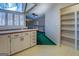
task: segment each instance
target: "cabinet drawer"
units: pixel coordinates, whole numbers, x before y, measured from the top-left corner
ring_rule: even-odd
[[[11,38],[16,38],[21,36],[21,33],[13,33],[15,34],[11,34]]]
[[[30,35],[30,32],[25,32],[24,35]]]

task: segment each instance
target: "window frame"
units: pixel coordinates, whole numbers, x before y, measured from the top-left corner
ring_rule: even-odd
[[[5,14],[5,25],[4,26],[0,26],[1,27],[5,28],[3,27],[9,27],[8,22],[8,14],[10,13],[14,14],[13,15],[12,19],[13,17],[12,21],[13,19],[13,23],[12,27],[13,27],[17,28],[16,27],[14,24],[14,15],[17,14],[19,15],[19,26],[17,27],[23,28],[23,26],[20,25],[20,15],[23,14],[24,14],[24,21],[25,21],[25,14],[22,12],[17,12],[13,11],[5,10],[0,9],[0,12],[4,12]],[[24,28],[25,27],[25,23],[24,24]]]
[[[6,13],[1,11],[0,13],[4,13],[4,20],[5,24],[4,25],[0,25],[0,27],[2,27],[6,25]]]

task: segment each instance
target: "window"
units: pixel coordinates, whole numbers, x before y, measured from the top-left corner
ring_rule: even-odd
[[[15,26],[19,26],[19,14],[14,14],[14,24]]]
[[[13,14],[12,13],[8,13],[7,18],[8,16],[8,25],[11,25],[12,27],[13,23]]]
[[[23,4],[21,3],[0,3],[0,9],[9,10],[22,12],[23,11],[22,7],[23,9]]]
[[[0,12],[0,26],[5,26],[5,13],[4,12]]]
[[[22,13],[20,16],[20,25],[23,26],[24,26],[24,15]]]
[[[0,10],[0,26],[4,26],[2,27],[7,26],[14,26],[12,27],[20,26],[20,27],[24,26],[24,14],[21,13],[21,12],[23,8],[22,9],[23,5],[22,3],[0,3],[0,9],[4,9],[5,10]],[[7,10],[14,10],[12,11],[5,11]],[[19,12],[12,12],[14,11],[21,11]]]

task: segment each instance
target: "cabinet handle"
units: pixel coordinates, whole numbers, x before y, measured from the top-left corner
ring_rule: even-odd
[[[37,42],[32,42],[35,43]]]
[[[25,38],[21,38],[21,41],[25,40],[23,39]]]
[[[7,36],[10,38],[10,35]]]
[[[20,36],[18,35],[13,35],[16,36]]]
[[[28,35],[28,33],[24,34],[27,35]]]

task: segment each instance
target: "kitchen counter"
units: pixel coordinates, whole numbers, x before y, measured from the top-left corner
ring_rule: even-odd
[[[31,31],[37,31],[37,29],[22,29],[20,30],[13,30],[5,31],[7,30],[4,31],[0,31],[0,35],[5,34],[16,33],[24,32]]]
[[[16,29],[18,30],[14,29],[15,30],[11,29],[13,30],[1,30],[0,33],[0,53],[2,53],[4,55],[11,55],[19,52],[25,49],[27,49],[36,45],[37,43],[37,36],[36,32],[37,34],[37,29],[18,29],[20,30]]]

